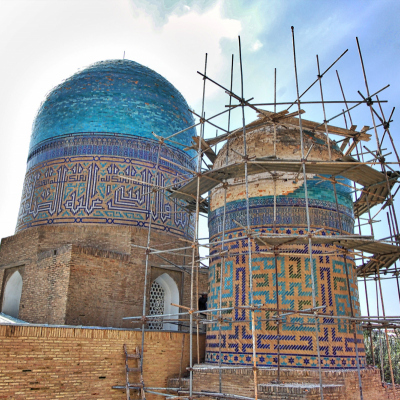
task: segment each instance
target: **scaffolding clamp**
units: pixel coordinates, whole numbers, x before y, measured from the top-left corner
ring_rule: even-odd
[[[220,252],[220,257],[227,257],[229,255],[228,250],[224,250]]]

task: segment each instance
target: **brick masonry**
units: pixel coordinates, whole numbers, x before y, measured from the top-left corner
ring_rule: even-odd
[[[120,226],[110,226],[90,225],[86,226],[68,225],[66,226],[43,226],[25,230],[11,237],[2,239],[0,251],[0,277],[4,274],[2,297],[7,277],[17,268],[24,279],[20,304],[19,318],[28,322],[36,323],[122,327],[129,328],[140,326],[122,320],[123,317],[142,315],[145,262],[144,250],[131,245],[145,246],[145,229]],[[190,306],[190,275],[170,265],[166,261],[151,255],[148,274],[149,290],[152,282],[163,273],[168,273],[178,286],[180,302],[186,306]],[[152,247],[165,248],[171,241],[171,236],[157,232],[152,235]],[[164,254],[164,258],[179,265],[189,262],[190,257],[186,257]],[[208,274],[200,270],[200,292],[207,292]]]
[[[112,385],[125,385],[125,362],[123,345],[127,344],[128,351],[133,352],[136,346],[141,346],[141,332],[129,330],[88,329],[4,325],[0,325],[0,399],[127,399],[124,391],[112,389]],[[182,373],[185,373],[189,363],[189,335],[184,333],[147,331],[145,335],[144,382],[147,387],[166,387],[168,377],[179,375],[181,367],[182,343],[183,349]],[[204,354],[204,335],[200,335],[200,351]],[[131,373],[133,383],[139,382],[139,374]],[[148,395],[149,400],[155,396]],[[197,338],[194,336],[194,346]]]
[[[148,283],[147,300],[153,281],[167,273],[179,296],[177,303],[190,306],[190,276],[172,265],[187,265],[190,259],[183,250],[179,255],[163,254],[163,259],[150,254],[147,276],[145,270],[145,250],[149,225],[152,220],[151,248],[166,249],[183,238],[190,239],[192,235],[191,217],[177,204],[158,192],[152,193],[151,186],[172,187],[189,174],[185,168],[193,168],[193,151],[182,149],[190,145],[195,127],[175,136],[175,143],[160,143],[155,136],[166,137],[193,124],[193,118],[183,97],[168,81],[154,71],[129,60],[111,60],[97,63],[77,73],[52,90],[42,104],[34,121],[22,198],[15,235],[2,240],[0,250],[0,311],[9,278],[18,270],[23,282],[18,317],[30,323],[44,324],[136,328],[142,324],[123,321],[123,317],[142,316],[145,278]],[[109,390],[112,385],[124,382],[122,351],[123,342],[137,346],[141,340],[138,332],[110,330],[22,327],[0,327],[3,346],[0,373],[0,398],[124,398],[119,392]],[[165,386],[168,374],[176,374],[181,355],[182,334],[164,332],[148,332],[145,370],[150,386]],[[207,292],[208,274],[196,270],[201,292]],[[188,337],[185,343],[184,363],[188,364]],[[149,302],[144,311],[149,315]],[[204,337],[200,349],[204,352]]]
[[[257,373],[258,390],[260,399],[266,399],[281,400],[285,399],[302,400],[321,400],[318,371],[313,370],[289,369],[281,369],[280,375],[281,385],[276,384],[277,374],[277,368],[260,368]],[[335,400],[359,400],[360,396],[357,371],[349,370],[322,371],[322,378],[324,399]],[[254,377],[252,369],[236,369],[222,368],[222,392],[254,398]],[[379,369],[372,369],[362,369],[361,374],[364,400],[391,399],[400,400],[400,391],[396,392],[395,398],[391,389],[382,386]],[[203,364],[195,366],[193,387],[195,391],[206,391],[219,392],[219,373],[217,368],[207,370],[203,367],[211,367]]]

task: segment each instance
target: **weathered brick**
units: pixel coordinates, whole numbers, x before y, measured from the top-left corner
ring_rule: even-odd
[[[6,280],[16,269],[20,272],[23,282],[19,313],[19,318],[32,323],[62,324],[92,326],[104,326],[128,328],[141,326],[121,319],[125,317],[142,315],[145,268],[145,251],[132,246],[133,243],[142,246],[146,246],[145,229],[120,226],[103,226],[99,225],[81,226],[45,226],[27,229],[15,235],[2,240],[0,250],[0,276],[3,288],[0,297],[0,309]],[[179,290],[181,305],[190,306],[190,276],[177,269],[166,268],[167,262],[155,256],[151,256],[149,260],[147,300],[149,297],[151,283],[159,276],[166,272],[174,280]],[[171,242],[171,235],[154,231],[152,238],[153,245],[158,247]],[[164,254],[165,258],[178,265],[188,263],[190,252],[187,257]],[[200,270],[199,279],[200,292],[207,292],[208,274]]]
[[[14,326],[11,334],[8,326],[2,325],[0,329],[0,360],[7,360],[7,364],[0,364],[0,398],[25,399],[52,399],[56,398],[77,399],[126,399],[124,391],[112,389],[112,385],[125,385],[125,363],[123,344],[127,344],[129,350],[133,352],[136,346],[141,346],[141,332],[130,330],[115,330],[107,329],[36,327],[30,326]],[[146,357],[144,361],[144,381],[147,386],[165,386],[169,377],[179,374],[181,365],[182,337],[184,337],[182,372],[186,372],[186,368],[189,364],[189,333],[156,331],[145,331],[145,343]],[[200,346],[202,357],[204,356],[204,335],[200,335]],[[132,373],[132,382],[139,381],[139,376]],[[21,358],[14,357],[15,353],[30,356]],[[99,339],[87,339],[88,334]],[[194,344],[196,347],[196,335],[194,335]],[[49,341],[53,336],[58,339]],[[197,358],[196,351],[193,358]]]

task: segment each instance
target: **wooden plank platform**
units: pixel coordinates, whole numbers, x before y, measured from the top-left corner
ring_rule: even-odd
[[[246,132],[250,132],[255,129],[259,128],[263,126],[273,124],[277,125],[290,126],[299,128],[299,118],[296,118],[298,112],[287,114],[287,109],[277,113],[259,109],[258,119],[246,125]],[[371,135],[365,132],[366,129],[362,130],[359,132],[355,130],[356,128],[347,129],[334,126],[328,124],[328,133],[337,135],[357,141],[370,141]],[[243,134],[243,128],[239,128],[235,130],[217,137],[204,140],[210,146],[211,146],[231,138],[237,137]],[[325,134],[325,124],[307,120],[302,117],[302,128],[306,130],[316,131]],[[300,110],[300,114],[304,114],[304,110]]]
[[[386,179],[384,181],[373,185],[369,187],[364,187],[364,191],[354,204],[354,214],[356,218],[360,216],[365,213],[374,206],[383,203],[387,199],[389,194],[388,187]],[[388,178],[390,189],[392,189],[394,185],[398,180],[400,176],[400,174],[389,171],[388,174]]]
[[[349,251],[356,250],[365,252],[372,255],[369,261],[361,265],[356,268],[357,276],[368,276],[375,273],[378,268],[382,270],[387,268],[400,258],[400,247],[395,245],[376,240],[371,236],[346,235],[324,236],[316,235],[312,237],[312,243],[317,244],[330,244],[339,246]],[[273,247],[300,244],[309,244],[309,239],[307,235],[300,236],[296,235],[271,234],[269,235],[258,235],[253,238],[261,246],[269,245]]]
[[[380,185],[386,181],[385,175],[366,164],[359,162],[350,156],[346,156],[334,161],[308,161],[304,162],[306,173],[311,174],[320,174],[332,176],[342,176],[359,184],[364,187],[372,187],[375,185]],[[235,178],[243,178],[245,175],[245,163],[241,162],[208,171],[200,175],[200,196],[209,191],[225,180]],[[299,161],[276,159],[258,158],[253,161],[248,161],[248,175],[252,175],[268,171],[271,172],[281,172],[298,173],[302,168],[303,163]],[[188,201],[193,201],[197,194],[197,177],[193,177],[192,180],[171,194],[171,197],[181,199]],[[376,195],[376,201],[380,196]]]

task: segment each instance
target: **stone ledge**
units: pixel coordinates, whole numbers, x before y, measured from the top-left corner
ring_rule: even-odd
[[[114,259],[129,262],[130,255],[126,253],[123,253],[109,250],[105,250],[98,248],[90,246],[89,246],[72,245],[72,251],[73,253],[84,254],[90,256],[106,258]]]
[[[183,378],[183,376],[181,379],[177,378],[169,378],[168,381],[168,387],[173,388],[189,388],[189,383],[190,385],[189,378],[187,377]]]
[[[317,369],[289,368],[281,368],[280,371],[281,380],[285,381],[293,377],[298,378],[302,378],[315,379],[317,383],[319,379],[319,372]],[[321,369],[322,379],[338,379],[343,380],[345,376],[358,374],[357,370],[353,369],[343,369],[339,370],[333,369],[328,370],[326,369]],[[234,366],[222,365],[221,368],[224,374],[246,375],[253,376],[253,366]],[[212,374],[219,370],[218,365],[214,364],[203,363],[201,364],[195,364],[192,369],[197,373],[208,373]],[[277,374],[277,367],[258,367],[258,377],[270,377],[275,378]],[[378,370],[374,368],[366,368],[361,370],[361,376],[379,374]]]
[[[259,384],[258,387],[259,391],[266,394],[280,393],[291,394],[301,394],[305,393],[314,394],[320,394],[320,388],[319,384],[313,384],[287,383],[282,384]],[[344,385],[324,384],[322,388],[323,388],[323,393],[341,393],[344,389]]]

